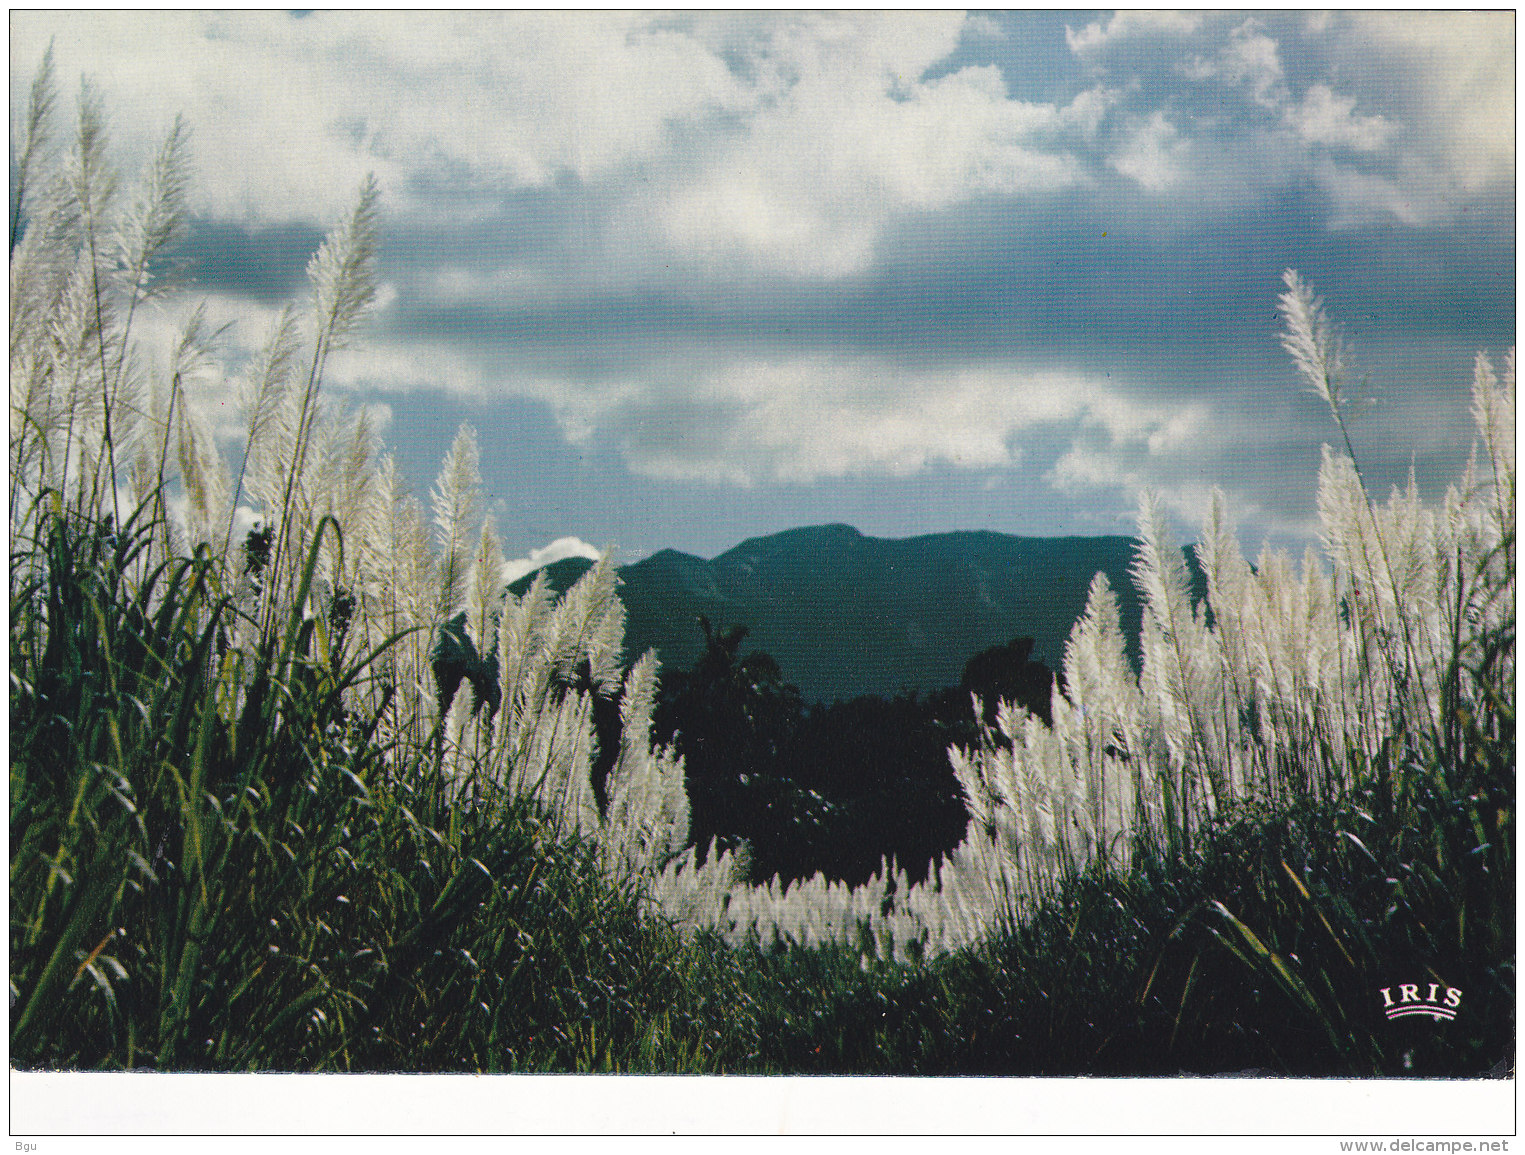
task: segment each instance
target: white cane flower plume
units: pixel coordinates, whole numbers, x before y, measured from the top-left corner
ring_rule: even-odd
[[[604,550],[593,567],[584,574],[563,599],[551,621],[552,661],[557,671],[570,671],[586,658],[589,665],[589,677],[603,693],[612,693],[618,688],[622,674],[619,662],[625,619],[624,607],[617,596],[618,578],[610,550]]]
[[[435,561],[430,542],[430,530],[423,510],[415,498],[402,496],[394,490],[391,506],[391,523],[389,633],[406,632],[396,651],[398,685],[406,688],[422,717],[432,717],[435,698],[427,687],[428,652],[432,641],[428,632],[436,624],[434,591]]]
[[[338,491],[334,506],[335,514],[344,529],[346,561],[348,568],[346,581],[363,593],[368,603],[375,600],[380,590],[390,579],[386,571],[386,560],[390,551],[390,520],[395,474],[382,474],[379,439],[375,433],[369,413],[363,408],[354,419],[340,462]]]
[[[1485,549],[1479,547],[1486,535],[1481,523],[1485,517],[1489,520],[1496,507],[1478,517],[1487,498],[1479,492],[1477,475],[1478,461],[1477,446],[1475,442],[1469,453],[1462,477],[1446,489],[1439,515],[1435,518],[1435,547],[1438,563],[1446,577],[1448,591],[1453,588],[1452,582],[1467,582],[1470,568],[1464,560],[1484,555]],[[1447,628],[1453,635],[1456,631],[1455,614],[1461,611],[1447,598],[1445,608],[1449,623]]]
[[[85,254],[79,253],[75,258],[63,283],[49,323],[50,352],[55,376],[61,379],[94,375],[98,347],[95,337],[97,318],[94,307],[93,271]]]
[[[429,564],[425,531],[425,555],[421,560],[400,544],[405,536],[402,527],[410,500],[397,474],[395,463],[390,454],[380,453],[363,486],[365,511],[359,514],[362,526],[356,541],[346,538],[346,550],[353,560],[353,578],[360,596],[361,629],[368,651],[412,625],[411,614],[405,624],[403,604],[410,598],[409,586],[416,581],[414,567]],[[392,645],[382,660],[395,668],[397,656],[407,650],[411,640],[406,635]]]
[[[88,487],[91,501],[99,498],[100,466],[103,461],[114,471],[112,418],[112,375],[108,367],[116,362],[125,346],[126,328],[118,323],[109,240],[105,233],[119,180],[107,157],[107,131],[100,98],[87,80],[81,84],[75,145],[65,174],[69,190],[76,206],[82,232],[80,260],[88,269],[89,297],[88,306],[94,317],[89,333],[93,341],[93,386],[102,395],[90,402],[92,420],[84,421],[74,431],[80,442],[79,454],[81,497]],[[110,497],[115,502],[114,477],[107,480]]]
[[[1253,580],[1254,600],[1257,610],[1256,618],[1260,628],[1253,641],[1253,652],[1262,691],[1272,702],[1290,699],[1298,660],[1297,645],[1289,626],[1295,594],[1288,559],[1283,552],[1262,549]]]
[[[347,220],[332,230],[307,266],[314,308],[315,333],[306,382],[300,391],[294,423],[294,442],[288,458],[280,502],[276,503],[278,534],[273,569],[277,582],[291,565],[287,552],[301,543],[293,537],[293,521],[311,514],[311,504],[300,499],[308,471],[314,433],[320,418],[319,396],[329,353],[343,346],[364,317],[375,296],[378,233],[377,188],[374,177],[366,177],[354,208]]]
[[[53,338],[55,324],[79,262],[69,232],[68,207],[61,183],[54,183],[36,213],[28,220],[25,233],[11,257],[9,349],[13,413],[25,412],[35,416],[50,409],[47,400],[54,386],[56,359]],[[31,426],[18,426],[13,415],[12,440],[25,435],[45,439],[52,430]]]
[[[497,620],[504,598],[504,568],[506,563],[493,518],[489,516],[483,520],[475,554],[467,577],[465,607],[467,615],[467,634],[480,653],[488,653],[497,633]]]
[[[311,442],[308,467],[296,492],[291,511],[297,531],[294,539],[301,544],[303,552],[310,547],[322,518],[330,516],[336,520],[340,532],[324,532],[320,545],[318,574],[322,582],[331,584],[340,580],[341,557],[348,553],[348,527],[344,522],[345,511],[342,507],[342,476],[347,443],[342,412],[338,404],[320,403],[316,410],[316,420],[311,431]]]
[[[149,434],[137,437],[127,464],[127,491],[134,506],[142,505],[154,498],[156,489],[162,482],[163,467],[167,459],[168,446],[167,431],[171,428],[168,409],[170,392],[159,379],[153,378],[147,384],[143,399],[144,409],[142,428]]]
[[[1280,341],[1308,383],[1311,390],[1323,399],[1338,416],[1346,367],[1344,342],[1326,317],[1322,302],[1294,270],[1287,269],[1282,277],[1288,289],[1278,299],[1285,326]]]
[[[456,612],[465,594],[465,579],[472,557],[472,544],[478,533],[481,517],[479,451],[475,430],[468,424],[462,424],[444,460],[432,493],[432,505],[440,555],[438,606],[441,617],[449,617]]]
[[[14,497],[20,488],[30,488],[39,469],[39,459],[53,434],[61,410],[54,404],[50,378],[42,369],[42,363],[33,360],[23,368],[12,362],[10,382],[10,454],[13,516],[15,511]]]
[[[189,313],[181,324],[167,361],[162,379],[183,393],[220,373],[221,366],[216,356],[216,344],[225,329],[213,329],[208,324],[205,303],[198,303]]]
[[[188,406],[179,410],[177,446],[181,480],[186,499],[185,534],[192,546],[204,544],[221,545],[228,515],[227,506],[230,489],[226,469],[212,437],[202,421]]]
[[[1225,689],[1236,701],[1243,701],[1253,683],[1249,660],[1246,618],[1252,579],[1250,568],[1241,551],[1223,492],[1215,486],[1195,552],[1206,581],[1208,598],[1215,620],[1214,640],[1221,660]],[[1226,716],[1229,706],[1221,707],[1225,729],[1234,730],[1234,721]]]
[[[376,268],[379,239],[378,187],[374,176],[366,176],[355,206],[346,222],[328,235],[308,266],[320,342],[324,354],[345,344],[375,301],[377,282]]]
[[[1481,434],[1491,470],[1499,525],[1501,529],[1513,522],[1514,498],[1513,482],[1515,461],[1515,406],[1514,402],[1515,354],[1512,348],[1506,355],[1502,383],[1495,374],[1491,361],[1485,354],[1479,353],[1475,361],[1472,391],[1472,412],[1475,424]]]
[[[116,349],[116,360],[111,368],[112,384],[105,401],[109,408],[109,422],[115,457],[118,462],[130,461],[140,440],[153,440],[156,431],[149,418],[152,403],[150,395],[154,387],[150,367],[137,344],[118,341]],[[206,332],[203,319],[203,335],[208,344],[215,340],[216,332]]]
[[[306,466],[297,462],[298,429],[302,421],[303,396],[301,389],[291,388],[274,392],[267,397],[269,407],[262,407],[259,436],[246,445],[247,468],[245,475],[245,486],[250,496],[265,513],[270,524],[277,527],[285,516],[285,509],[305,487]]]
[[[275,511],[280,499],[281,471],[279,465],[294,447],[296,411],[287,405],[298,349],[297,314],[289,303],[276,318],[269,336],[240,381],[238,395],[245,428],[243,457],[234,486],[232,504],[236,510],[252,467],[262,472],[261,483],[255,495],[267,511]],[[227,541],[231,544],[233,524],[231,517],[227,529]],[[282,411],[289,411],[290,419],[281,423]]]
[[[453,801],[457,805],[462,803],[475,777],[478,761],[475,757],[475,718],[471,694],[457,692],[448,709],[442,727],[441,772]]]
[[[1146,492],[1141,498],[1138,518],[1139,542],[1131,571],[1145,603],[1142,635],[1143,671],[1139,686],[1160,716],[1163,737],[1183,767],[1192,755],[1200,769],[1210,776],[1215,796],[1221,793],[1216,761],[1205,740],[1204,711],[1213,699],[1215,666],[1204,623],[1193,613],[1182,552],[1170,544],[1163,508],[1154,494]]]
[[[1350,573],[1356,582],[1355,596],[1378,610],[1378,619],[1396,609],[1397,598],[1383,560],[1383,544],[1363,486],[1351,458],[1333,453],[1326,445],[1322,453],[1317,500],[1320,523],[1320,536],[1333,562]]]
[[[257,443],[265,433],[290,385],[298,351],[299,338],[296,311],[289,302],[273,322],[269,336],[242,380],[239,391],[240,404],[246,424],[246,442],[251,444]]]
[[[1310,686],[1321,693],[1327,689],[1337,695],[1343,688],[1340,684],[1341,655],[1333,587],[1328,576],[1310,546],[1305,552],[1301,571],[1302,647],[1304,651],[1305,676]]]
[[[626,678],[620,706],[622,737],[620,754],[607,779],[608,808],[602,825],[603,836],[619,864],[619,869],[632,877],[655,878],[681,850],[689,834],[689,808],[682,761],[670,751],[652,748],[650,731],[656,691],[656,658],[649,652],[634,664]]]
[[[104,397],[99,388],[100,345],[96,337],[99,317],[95,304],[94,273],[87,259],[81,254],[69,276],[49,326],[49,339],[51,403],[61,416],[53,425],[53,436],[44,457],[47,470],[44,483],[62,488],[73,484],[78,478],[79,448],[98,437],[104,414]]]
[[[647,651],[631,667],[625,678],[620,710],[622,732],[628,737],[627,746],[634,748],[635,741],[649,732],[655,707],[658,685],[658,661],[655,651]]]
[[[551,598],[543,570],[535,576],[527,592],[520,598],[509,595],[505,598],[500,615],[498,641],[499,681],[503,702],[499,715],[499,727],[502,737],[501,745],[505,748],[515,740],[515,719],[526,704],[542,700],[549,677],[549,656],[545,650],[544,635],[552,613]]]
[[[1243,606],[1250,578],[1250,569],[1240,549],[1234,524],[1228,511],[1226,497],[1220,488],[1214,487],[1195,553],[1206,580],[1209,602],[1219,623],[1236,621]]]
[[[541,709],[533,727],[522,725],[519,744],[524,753],[513,761],[509,784],[514,791],[541,799],[569,832],[592,835],[597,829],[600,820],[590,775],[592,749],[591,696],[575,691],[555,696]]]
[[[54,80],[53,46],[50,42],[30,88],[25,115],[18,134],[14,138],[15,150],[12,190],[9,253],[15,254],[26,215],[26,204],[35,170],[45,162],[51,131],[52,114],[56,101]]]
[[[106,240],[99,233],[117,189],[118,178],[107,157],[108,137],[105,118],[99,94],[89,82],[84,81],[79,96],[75,142],[65,176],[85,232],[85,241],[93,259],[102,261],[106,254],[94,250]]]
[[[38,192],[29,195],[30,208],[22,222],[23,231],[11,253],[10,279],[11,295],[11,355],[17,357],[27,336],[46,332],[51,318],[51,310],[58,300],[78,258],[79,246],[78,207],[62,174],[55,174]]]
[[[1411,613],[1422,613],[1427,608],[1433,610],[1437,593],[1432,518],[1420,501],[1416,479],[1411,469],[1406,490],[1393,490],[1386,508],[1381,511],[1381,533],[1388,546],[1387,555],[1398,597]]]
[[[1118,601],[1105,574],[1099,572],[1092,578],[1085,607],[1067,639],[1065,649],[1066,693],[1073,705],[1086,711],[1100,713],[1103,708],[1125,702],[1132,678],[1119,617]]]
[[[294,491],[290,517],[294,528],[293,540],[299,544],[298,558],[303,556],[314,540],[319,523],[326,517],[333,517],[336,527],[321,536],[315,574],[318,585],[332,587],[346,583],[353,566],[348,518],[350,511],[345,507],[343,477],[349,441],[340,406],[320,402],[312,430],[308,464]]]
[[[168,249],[182,233],[186,215],[186,197],[189,184],[189,131],[182,118],[177,117],[146,173],[141,187],[118,223],[111,240],[115,264],[125,279],[125,286],[130,295],[128,314],[141,298],[154,292],[156,275]]]
[[[214,347],[219,331],[211,331],[207,325],[204,306],[197,305],[184,320],[162,371],[141,377],[130,356],[124,357],[117,397],[116,433],[118,461],[125,462],[128,490],[138,502],[163,487],[172,450],[179,455],[184,447],[178,442],[191,435],[180,430],[176,424],[185,411],[188,391],[218,370]],[[225,536],[197,538],[221,549]],[[200,429],[197,434],[211,435]]]
[[[56,325],[78,266],[72,251],[51,239],[61,215],[63,200],[54,196],[39,220],[31,222],[18,248],[12,254],[10,285],[11,312],[10,341],[11,460],[13,485],[34,485],[45,467],[43,461],[69,417],[60,386],[69,369],[60,359]],[[81,327],[89,324],[86,316],[78,317]],[[76,339],[65,344],[69,349],[78,345]]]
[[[1185,565],[1180,550],[1171,545],[1163,508],[1157,496],[1150,491],[1141,496],[1138,517],[1138,546],[1130,571],[1144,597],[1146,611],[1167,634],[1173,636],[1183,634],[1192,616]]]
[[[1501,466],[1509,470],[1511,482],[1515,459],[1514,435],[1516,431],[1515,410],[1516,368],[1516,349],[1512,347],[1505,352],[1499,388],[1498,437]]]
[[[50,335],[52,319],[73,270],[72,218],[66,186],[51,170],[51,137],[56,95],[53,74],[53,48],[50,43],[31,85],[24,117],[13,133],[10,233],[10,379],[11,515],[14,523],[21,492],[35,488],[45,471],[58,430],[66,421],[64,409],[57,402]]]
[[[983,829],[991,823],[994,800],[991,790],[987,787],[984,767],[980,758],[955,745],[949,748],[948,753],[951,768],[960,786],[972,829]]]

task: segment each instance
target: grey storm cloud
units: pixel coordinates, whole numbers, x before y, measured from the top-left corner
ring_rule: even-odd
[[[956,525],[1043,532],[1116,530],[1145,486],[1160,489],[1185,528],[1210,485],[1223,485],[1263,533],[1306,534],[1325,415],[1303,394],[1276,340],[1281,271],[1299,268],[1344,325],[1376,403],[1355,415],[1377,485],[1415,476],[1432,493],[1465,457],[1470,358],[1514,342],[1513,20],[1460,14],[1010,14],[586,14],[174,13],[93,19],[37,11],[12,19],[13,99],[50,37],[61,69],[88,72],[118,112],[114,125],[129,150],[177,110],[191,120],[201,164],[197,222],[186,249],[194,289],[263,310],[302,286],[307,256],[368,170],[385,194],[384,300],[364,344],[334,364],[334,386],[352,401],[390,406],[392,438],[424,490],[458,414],[484,431],[484,473],[501,491],[509,536],[696,547],[812,520],[851,520],[882,535]],[[168,56],[192,62],[174,86],[156,83]]]

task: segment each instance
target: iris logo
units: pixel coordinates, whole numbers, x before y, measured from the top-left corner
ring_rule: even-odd
[[[1452,1021],[1461,1003],[1463,991],[1432,982],[1430,984],[1404,984],[1380,989],[1386,1016],[1390,1020],[1418,1015],[1428,1016],[1437,1021]],[[1427,988],[1427,994],[1421,995],[1421,990]],[[1392,996],[1395,989],[1398,993],[1397,999]]]

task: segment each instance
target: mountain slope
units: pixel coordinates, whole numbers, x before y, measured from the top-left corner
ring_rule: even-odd
[[[621,569],[621,596],[627,608],[626,655],[630,659],[653,647],[667,668],[689,669],[703,649],[700,614],[719,627],[744,624],[750,630],[745,648],[767,651],[808,700],[833,700],[865,694],[892,695],[902,690],[926,691],[957,684],[970,656],[1023,634],[1035,638],[1034,657],[1061,669],[1064,641],[1082,609],[1093,574],[1104,571],[1120,597],[1125,634],[1137,638],[1141,610],[1127,572],[1135,544],[1130,537],[1023,538],[991,532],[953,532],[895,540],[868,537],[843,524],[789,530],[744,542],[711,561],[668,549]],[[569,558],[546,568],[553,588],[566,589],[591,563]],[[520,592],[530,584],[527,577],[513,587]]]

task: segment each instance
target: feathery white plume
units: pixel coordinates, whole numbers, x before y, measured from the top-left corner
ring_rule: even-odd
[[[1313,391],[1338,414],[1346,368],[1344,343],[1325,315],[1322,302],[1294,270],[1287,269],[1282,277],[1288,289],[1278,298],[1284,326],[1280,341]]]
[[[14,170],[11,195],[10,233],[9,252],[14,256],[26,217],[27,197],[34,171],[44,161],[51,130],[52,113],[56,100],[53,72],[53,45],[50,41],[30,88],[26,112],[15,146]]]
[[[440,554],[439,585],[437,603],[441,617],[449,617],[458,610],[465,593],[465,579],[471,560],[472,543],[478,533],[481,516],[479,453],[475,429],[463,422],[446,456],[432,492],[432,506]]]
[[[320,341],[324,351],[341,347],[347,342],[375,300],[377,284],[376,268],[379,239],[379,188],[373,175],[364,180],[354,208],[346,221],[327,236],[308,266]]]

